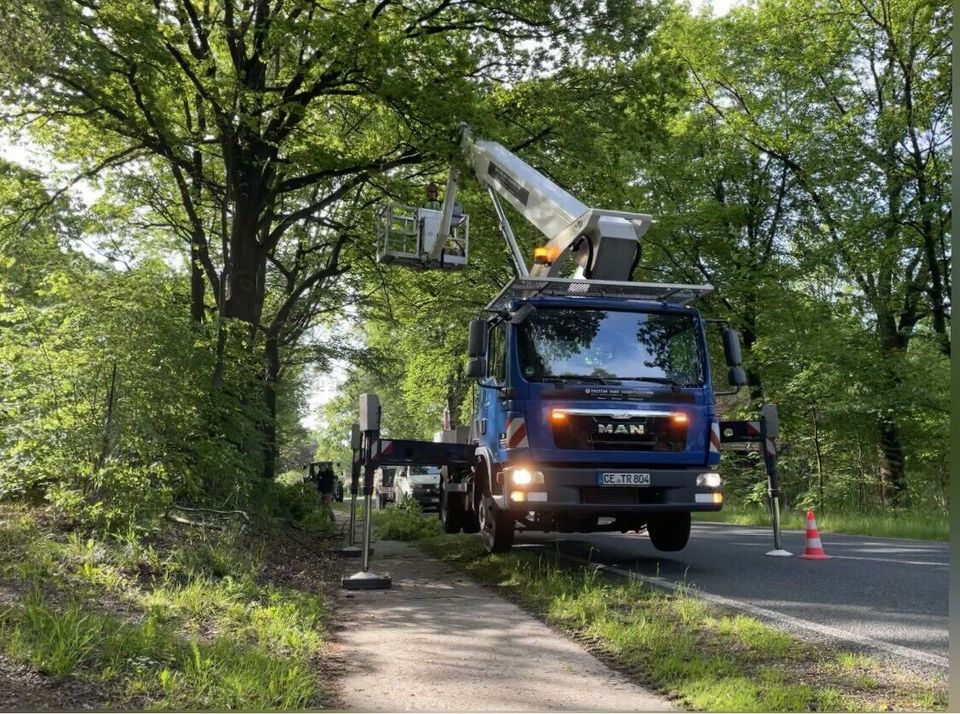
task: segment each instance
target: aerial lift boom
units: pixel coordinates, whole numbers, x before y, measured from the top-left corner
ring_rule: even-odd
[[[461,146],[466,162],[476,177],[488,190],[519,277],[559,277],[569,259],[578,265],[575,277],[600,280],[629,281],[639,254],[641,239],[653,222],[649,214],[593,208],[586,205],[497,142],[475,138],[469,128],[461,127]],[[400,219],[413,226],[403,235],[416,231],[417,247],[415,252],[392,249],[391,223],[399,214],[393,212],[381,213],[378,258],[410,264],[419,262],[421,267],[462,267],[467,263],[466,248],[467,235],[455,235],[454,213],[459,173],[455,162],[450,171],[443,203],[439,211],[422,208],[415,209],[414,215]],[[547,244],[536,249],[533,266],[528,269],[500,199],[510,205],[544,235]],[[463,255],[450,255],[450,249],[454,241]]]

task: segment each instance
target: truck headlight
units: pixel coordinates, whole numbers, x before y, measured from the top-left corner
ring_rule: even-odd
[[[523,487],[535,484],[544,484],[544,476],[541,471],[523,467],[510,467],[508,466],[505,471],[509,482],[514,485]]]
[[[720,474],[715,472],[706,472],[698,475],[696,483],[697,487],[716,489],[720,488],[723,484],[723,480]]]
[[[530,485],[533,481],[533,475],[529,469],[520,468],[512,471],[512,482],[517,485]]]

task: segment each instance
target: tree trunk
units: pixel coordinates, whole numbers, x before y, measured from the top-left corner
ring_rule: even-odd
[[[908,489],[904,464],[904,459],[901,435],[898,425],[894,419],[882,417],[879,422],[880,468],[881,480],[885,487],[889,486],[890,501],[893,506],[906,506],[908,502]]]
[[[889,487],[890,503],[895,507],[907,505],[908,491],[901,432],[897,421],[895,404],[880,412],[878,419],[880,461],[879,465],[881,481],[885,490]],[[901,383],[899,359],[907,347],[908,338],[900,332],[893,315],[888,311],[878,311],[878,326],[882,355],[881,369],[884,375],[884,387],[888,395],[898,395],[901,390]]]
[[[277,391],[280,373],[279,337],[275,332],[271,332],[266,335],[265,344],[264,401],[266,409],[266,420],[263,426],[262,433],[264,440],[263,446],[264,450],[263,477],[269,479],[274,479],[278,452],[276,423],[277,411]]]
[[[195,241],[191,246],[191,319],[196,323],[202,323],[205,319],[205,290],[206,282],[205,277],[199,256],[199,247]]]
[[[812,410],[814,434],[814,442],[816,462],[818,489],[818,511],[824,512],[824,485],[822,453],[819,436],[819,416],[815,404]]]
[[[242,168],[238,168],[232,181],[234,212],[229,241],[228,280],[226,286],[224,316],[238,318],[252,324],[258,323],[262,305],[262,279],[266,257],[258,241],[262,227],[261,222],[265,210],[266,192],[265,182],[255,161]]]

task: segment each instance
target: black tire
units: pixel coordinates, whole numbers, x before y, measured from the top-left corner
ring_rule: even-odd
[[[682,550],[688,543],[691,530],[691,514],[687,512],[671,512],[673,513],[653,514],[648,518],[647,531],[651,541],[655,548],[661,551],[670,552]]]
[[[441,485],[441,491],[438,510],[444,533],[452,534],[459,533],[463,528],[466,518],[463,495],[458,494],[449,494],[446,488]]]
[[[477,510],[468,510],[464,512],[462,524],[462,529],[464,533],[471,534],[477,534],[480,530],[479,516]]]
[[[480,506],[480,531],[488,553],[505,553],[511,549],[514,537],[515,525],[515,520],[512,515],[498,508],[491,495],[483,495]]]

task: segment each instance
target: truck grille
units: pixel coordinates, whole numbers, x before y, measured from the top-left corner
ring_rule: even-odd
[[[680,452],[686,448],[686,425],[675,425],[669,417],[635,417],[630,419],[616,420],[600,415],[572,415],[563,422],[553,422],[554,442],[557,448],[581,450],[655,451]],[[611,427],[618,433],[608,433]]]
[[[585,504],[618,505],[654,504],[663,502],[663,490],[658,488],[636,487],[581,487],[581,502]]]

